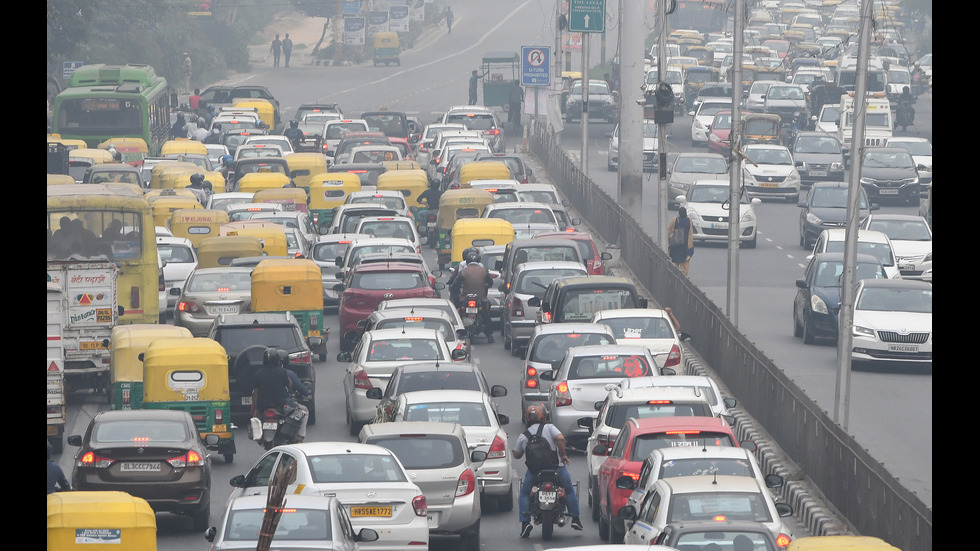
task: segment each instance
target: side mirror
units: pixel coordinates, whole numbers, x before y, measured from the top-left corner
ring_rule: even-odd
[[[591,434],[594,430],[592,418],[588,417],[582,417],[577,420],[577,426],[585,429]]]
[[[378,400],[381,399],[383,394],[381,389],[378,387],[373,387],[366,391],[366,397],[370,399],[374,399]]]
[[[319,349],[323,344],[323,338],[319,336],[312,336],[307,338],[307,343],[311,349]]]
[[[437,281],[433,287],[436,290],[444,290],[446,287],[445,283]]]
[[[723,398],[723,402],[727,409],[728,408],[732,408],[736,407],[737,403],[737,400],[733,398],[727,397]]]
[[[342,283],[338,283],[333,286],[333,290],[337,292],[338,293],[342,293],[344,290],[344,286]]]
[[[542,303],[540,298],[536,297],[532,297],[528,299],[527,304],[530,306],[540,307]]]
[[[598,444],[592,448],[592,454],[595,456],[606,456],[609,450],[605,444]]]
[[[339,256],[335,258],[335,265],[338,267],[343,267],[343,257]]]
[[[782,518],[788,517],[793,515],[793,510],[791,506],[785,503],[776,503],[775,505],[778,516]]]
[[[336,280],[337,279],[340,280],[344,279],[344,273],[342,272],[336,272],[334,276]]]
[[[175,287],[170,289],[169,294],[175,296],[180,296],[181,292],[181,289]]]
[[[757,451],[758,447],[755,442],[748,440],[740,441],[739,444],[740,447],[745,448],[753,452]]]
[[[693,337],[689,334],[685,332],[681,332],[678,336],[679,340],[682,342],[689,342],[693,340]]]
[[[605,403],[604,399],[600,401],[596,401],[594,404],[594,409],[597,411],[601,410],[602,407]]]
[[[497,260],[495,263],[494,270],[496,271],[500,271],[503,269],[504,265],[502,260]]]
[[[581,219],[577,218],[572,218],[571,221],[571,225],[573,226],[577,226],[581,224],[582,223]]]
[[[622,475],[616,479],[615,485],[618,489],[631,490],[635,489],[636,485],[636,481],[631,476],[627,475]]]
[[[479,463],[484,462],[487,458],[487,451],[472,451],[470,457],[472,462]]]
[[[734,427],[736,420],[735,416],[723,414],[720,417],[724,419],[729,426]]]
[[[509,423],[509,416],[508,416],[504,414],[499,414],[497,415],[498,419],[498,423],[502,426],[508,425]]]
[[[367,324],[367,320],[365,318],[364,320],[359,320],[356,324],[359,329],[364,330]],[[347,338],[351,333],[355,333],[353,330],[346,333],[345,333],[344,337]]]
[[[539,371],[538,376],[540,380],[553,381],[556,375],[556,371],[557,370],[553,369],[548,371]]]
[[[442,270],[433,270],[430,272],[432,276],[438,279],[443,277],[444,273]]]
[[[462,349],[455,349],[451,351],[451,359],[454,361],[458,361],[466,359],[467,355],[467,351]]]
[[[874,211],[875,210],[879,210],[880,208],[880,204],[876,203],[871,203],[870,208],[870,210]]]
[[[502,385],[492,385],[490,393],[491,397],[502,397],[507,395],[507,389]]]
[[[611,253],[607,252],[604,252],[600,253],[600,259],[605,260],[610,260],[614,257]]]
[[[213,542],[216,535],[216,527],[212,526],[205,531],[205,539],[210,542]]]
[[[644,298],[640,298],[638,301],[639,308],[647,308],[648,306],[648,299]]]
[[[767,488],[774,489],[781,488],[784,483],[783,477],[777,474],[765,474],[764,480]]]
[[[369,528],[362,528],[357,533],[354,538],[356,542],[373,542],[378,540],[379,536],[377,531]]]
[[[676,375],[676,371],[672,368],[668,367],[663,367],[659,369],[661,376],[672,376]]]
[[[338,352],[337,358],[336,356],[338,362],[348,362],[352,361],[352,357],[350,352],[343,351],[339,353]]]
[[[498,290],[501,292],[506,292],[506,284],[502,283],[498,286]]]
[[[245,475],[237,475],[230,479],[230,486],[238,488],[245,487]]]
[[[82,438],[81,435],[72,435],[67,438],[67,442],[69,445],[76,446],[81,446],[82,442]]]

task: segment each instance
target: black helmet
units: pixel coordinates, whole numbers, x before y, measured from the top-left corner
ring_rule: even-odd
[[[279,359],[282,366],[285,367],[289,362],[289,355],[287,351],[280,349],[276,349],[278,353]]]
[[[192,185],[198,186],[202,186],[205,179],[204,173],[195,173],[190,176],[190,181]]]
[[[909,86],[904,86],[903,89],[903,93],[909,93],[910,91],[910,90]]]
[[[296,120],[291,120],[290,123],[290,127],[293,128],[298,128],[298,121]]]
[[[279,354],[279,350],[275,348],[269,347],[264,351],[263,356],[263,365],[266,367],[280,367],[282,364]]]
[[[476,262],[480,262],[480,255],[478,251],[475,247],[469,247],[463,251],[463,259],[468,263]]]

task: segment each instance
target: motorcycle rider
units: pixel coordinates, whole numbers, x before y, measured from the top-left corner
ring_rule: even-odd
[[[193,192],[202,206],[207,204],[207,199],[213,188],[211,182],[207,181],[203,173],[194,173],[190,178],[190,184],[186,187]]]
[[[904,86],[902,93],[899,98],[895,126],[903,125],[901,126],[913,125],[915,111],[913,106],[915,102],[915,98],[910,92],[910,86]],[[902,115],[904,115],[906,124],[901,124]]]
[[[256,371],[253,377],[253,391],[252,396],[253,416],[259,415],[266,409],[274,409],[282,415],[289,403],[288,390],[290,383],[287,371],[283,366],[278,349],[270,347],[263,352],[263,367]],[[305,435],[308,415],[303,420],[297,435]]]
[[[558,468],[556,472],[566,493],[566,505],[568,512],[572,517],[571,527],[576,530],[584,530],[579,517],[580,513],[577,496],[570,474],[566,466],[569,460],[567,455],[564,437],[555,425],[546,422],[544,406],[538,405],[529,405],[525,412],[525,420],[528,432],[536,433],[539,424],[545,425],[542,434],[559,458]],[[530,509],[531,502],[530,493],[536,474],[527,469],[519,492],[519,519],[522,525],[520,534],[522,538],[528,538],[533,528],[531,524]],[[512,453],[515,458],[519,459],[523,456],[528,440],[523,431],[518,438]]]
[[[299,149],[300,142],[305,136],[304,132],[298,127],[298,120],[291,120],[288,128],[284,131],[284,135],[292,143],[294,151]]]
[[[480,262],[480,254],[473,248],[468,248],[464,253],[464,261],[467,265],[459,270],[458,274],[454,274],[450,281],[451,296],[455,297],[455,302],[458,309],[461,305],[464,297],[469,294],[476,294],[479,299],[481,323],[489,345],[494,342],[490,327],[489,304],[487,297],[487,291],[494,282],[489,272]]]
[[[298,408],[306,413],[306,420],[309,416],[309,411],[307,407],[296,400],[294,392],[302,399],[308,399],[312,397],[312,393],[302,381],[298,375],[287,367],[289,362],[288,354],[285,350],[279,349],[278,352],[281,364],[285,370],[290,384],[287,390],[287,404],[291,407]],[[306,421],[305,420],[297,434],[296,440],[301,443],[305,438]]]

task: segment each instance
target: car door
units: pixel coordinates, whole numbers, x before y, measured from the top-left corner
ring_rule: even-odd
[[[598,487],[600,494],[600,500],[601,508],[605,511],[612,517],[616,516],[616,511],[609,511],[609,493],[620,470],[627,447],[627,443],[631,437],[632,427],[628,422],[621,431],[611,451],[606,459],[601,463],[598,473]]]
[[[802,325],[805,316],[806,306],[810,299],[815,262],[815,257],[808,262],[802,279],[806,282],[805,287],[797,287],[797,293],[794,302],[794,315],[797,316],[796,322]]]
[[[652,490],[643,497],[640,508],[637,513],[637,519],[627,531],[623,543],[646,544],[652,544],[656,539],[660,532],[655,523],[661,508],[662,497],[656,490]]]

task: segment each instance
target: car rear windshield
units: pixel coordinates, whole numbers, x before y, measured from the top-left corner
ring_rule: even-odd
[[[668,512],[667,523],[700,520],[711,520],[717,515],[723,515],[729,520],[741,520],[759,522],[773,522],[767,504],[761,493],[726,492],[715,491],[710,492],[691,494],[682,494],[673,496]]]
[[[464,452],[462,444],[459,439],[453,436],[443,435],[406,434],[402,435],[370,438],[367,443],[384,447],[392,451],[406,469],[444,469],[459,465],[463,462]]]
[[[519,279],[516,283],[516,293],[532,295],[542,298],[548,287],[555,278],[567,276],[582,275],[582,270],[562,269],[541,269],[522,273]]]
[[[519,192],[521,197],[526,201],[532,202],[553,203],[560,203],[555,193],[550,191],[541,190],[533,191],[522,191]]]
[[[158,251],[162,260],[168,263],[189,263],[194,262],[193,253],[191,247],[180,245],[162,244],[158,243]]]
[[[752,467],[747,459],[727,458],[686,458],[665,461],[661,466],[660,478],[668,478],[686,476],[718,475],[752,477],[756,476]]]
[[[366,360],[371,361],[425,360],[445,360],[438,342],[433,339],[409,338],[400,338],[396,339],[381,339],[372,341]]]
[[[448,342],[455,342],[456,338],[455,331],[451,323],[447,320],[439,318],[426,318],[415,316],[407,316],[403,318],[380,320],[374,329],[383,329],[402,328],[409,329],[418,328],[433,329],[439,331]]]
[[[326,126],[326,139],[339,139],[349,132],[354,131],[368,131],[367,126],[362,122],[345,122],[339,121],[337,122],[332,122]]]
[[[467,371],[462,372],[432,371],[416,372],[403,373],[398,380],[397,386],[392,395],[396,395],[408,392],[426,390],[483,390],[480,385],[478,377],[475,372]]]
[[[641,461],[648,456],[651,451],[661,448],[695,446],[723,446],[734,447],[735,444],[730,436],[724,433],[695,430],[679,430],[660,433],[641,434],[636,436],[631,453],[631,461]]]
[[[318,244],[314,246],[312,254],[313,261],[330,262],[335,260],[337,256],[343,256],[350,245],[349,243],[328,243]]]
[[[369,290],[400,290],[420,288],[427,286],[428,284],[421,272],[388,272],[386,273],[375,272],[371,273],[355,273],[350,287],[354,289]]]
[[[251,277],[249,272],[234,272],[230,273],[214,273],[192,274],[187,284],[186,288],[187,292],[219,292],[242,291],[250,291],[251,287]]]
[[[735,538],[743,537],[748,539],[751,546],[746,548],[761,551],[777,551],[777,549],[770,541],[762,531],[747,532],[711,529],[700,531],[691,531],[680,534],[676,541],[670,544],[680,549],[700,549],[705,545],[716,545],[724,549],[734,549]]]
[[[629,418],[671,417],[678,416],[693,416],[712,417],[713,415],[709,405],[705,402],[678,402],[658,404],[653,404],[646,402],[631,404],[616,404],[611,406],[604,422],[608,427],[621,428]]]
[[[493,115],[489,114],[450,114],[445,122],[450,123],[464,124],[470,130],[487,130],[495,128]]]
[[[670,323],[666,318],[654,317],[620,318],[612,317],[601,320],[601,322],[611,327],[617,340],[624,339],[673,339],[674,335]]]
[[[407,208],[405,200],[401,197],[383,196],[379,197],[371,195],[372,196],[361,196],[351,199],[350,204],[377,203],[382,203],[385,207],[396,210],[406,210]]]
[[[285,508],[280,516],[274,534],[275,542],[287,541],[308,540],[331,541],[332,537],[330,526],[329,512],[325,509],[311,509]],[[265,509],[249,509],[233,511],[229,515],[223,538],[229,541],[241,541],[254,542],[259,540],[259,531],[264,522]]]
[[[561,245],[559,246],[531,246],[518,248],[514,255],[513,267],[526,262],[553,261],[560,261],[581,262],[574,245]],[[591,253],[588,257],[592,257]]]
[[[244,349],[255,344],[260,344],[270,347],[277,347],[289,351],[294,351],[304,346],[296,327],[287,325],[270,326],[256,325],[250,325],[243,327],[231,327],[219,328],[215,335],[215,340],[221,344],[229,355],[233,357],[238,355]]]
[[[932,313],[932,289],[910,288],[905,289],[897,288],[884,288],[866,287],[857,299],[855,309],[862,310],[893,312],[905,312]]]
[[[404,416],[404,421],[424,421],[454,423],[464,426],[475,426],[486,427],[490,426],[490,421],[483,402],[438,402],[425,404],[410,404]]]
[[[636,355],[609,354],[607,355],[600,355],[580,356],[573,359],[569,367],[568,380],[591,379],[637,377],[653,375],[650,365],[645,357]]]
[[[562,360],[566,350],[572,347],[578,346],[611,344],[613,340],[607,335],[600,333],[569,333],[565,334],[552,334],[544,335],[535,340],[529,356],[529,361],[544,363],[549,363]]]
[[[309,456],[307,459],[314,483],[366,483],[389,482],[402,482],[406,481],[404,473],[394,458],[390,455],[346,453],[333,455],[321,455]]]
[[[363,221],[355,232],[366,234],[372,237],[385,238],[394,238],[405,239],[414,241],[415,235],[411,223],[407,221]]]
[[[557,221],[550,209],[538,208],[504,208],[493,210],[488,217],[503,219],[514,225],[533,223],[547,223],[556,224]]]
[[[120,443],[132,444],[136,442],[144,442],[148,444],[155,442],[186,442],[189,438],[187,427],[184,423],[162,420],[132,419],[134,420],[108,421],[97,422],[90,438],[90,442],[103,444]]]
[[[604,288],[590,288],[567,291],[559,309],[562,321],[586,321],[591,320],[595,312],[603,310],[631,308],[638,307],[633,293],[630,289]]]

